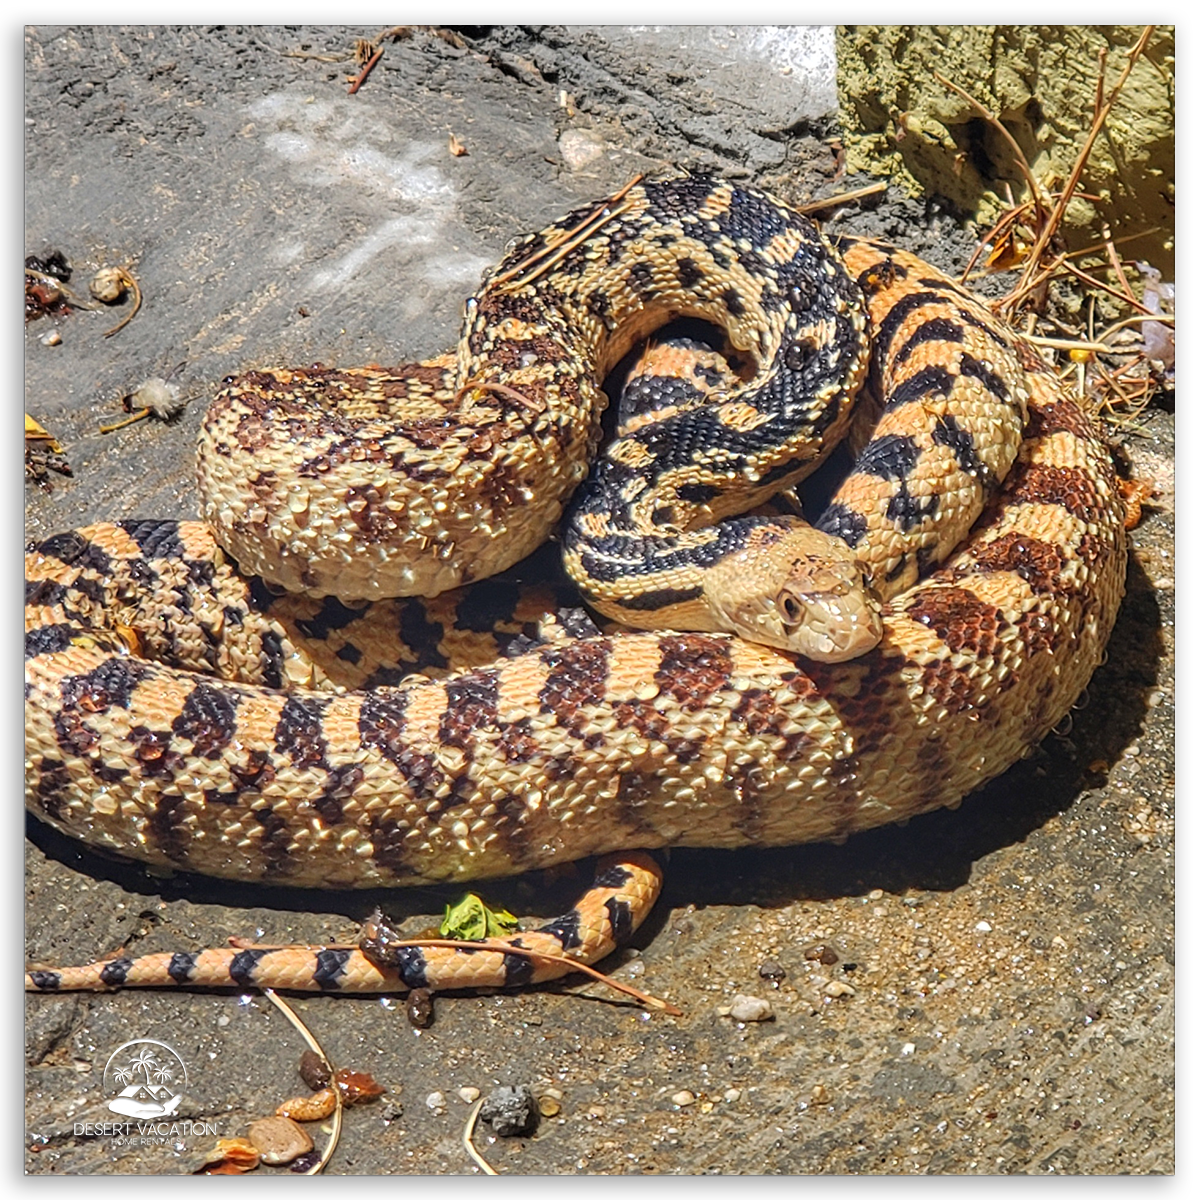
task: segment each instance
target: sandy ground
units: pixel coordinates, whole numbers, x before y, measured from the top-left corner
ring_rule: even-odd
[[[1070,726],[961,807],[829,846],[759,853],[673,853],[664,900],[614,973],[680,1005],[683,1017],[648,1014],[581,983],[524,994],[442,998],[432,1029],[413,1030],[395,1001],[320,997],[294,1003],[336,1061],[373,1073],[388,1095],[348,1114],[332,1173],[452,1173],[472,1170],[458,1142],[468,1107],[458,1090],[524,1083],[562,1092],[561,1111],[529,1138],[476,1140],[503,1173],[1170,1173],[1173,1169],[1173,413],[1156,409],[1118,441],[1161,497],[1133,536],[1129,589],[1108,656]],[[101,337],[122,312],[76,313],[60,324],[61,345],[44,346],[45,321],[26,330],[26,407],[63,442],[76,474],[49,493],[27,489],[26,534],[34,538],[100,518],[195,515],[192,452],[206,397],[226,373],[277,363],[394,361],[438,352],[452,344],[462,299],[509,239],[625,182],[633,172],[674,164],[711,166],[801,201],[845,187],[820,120],[782,125],[766,99],[728,116],[665,48],[648,69],[630,45],[585,31],[480,31],[464,49],[425,35],[392,47],[357,96],[345,95],[352,40],[375,30],[185,28],[181,30],[31,29],[26,38],[26,254],[61,248],[85,279],[94,264],[129,265],[145,291],[144,311],[114,339]],[[217,1137],[235,1136],[298,1088],[299,1039],[261,996],[131,993],[27,1000],[26,1170],[37,1173],[172,1173],[192,1169]],[[233,933],[269,941],[345,941],[378,897],[259,889],[150,873],[88,853],[31,821],[26,846],[26,961],[85,961],[121,946],[137,952],[220,943]],[[101,1085],[106,1062],[120,1044],[144,1037],[169,1042],[190,1073],[179,1119],[205,1123],[215,1136],[174,1134],[151,1146],[76,1133],[77,1123],[110,1120]],[[846,219],[954,267],[966,259],[972,240],[934,208],[888,200]],[[191,402],[174,424],[147,421],[106,437],[96,431],[145,378],[172,372]],[[584,877],[571,867],[551,880],[533,876],[486,891],[506,907],[548,915],[569,904]],[[385,896],[386,908],[419,929],[450,897],[434,890]],[[774,1020],[741,1026],[719,1012],[737,992],[769,998]]]

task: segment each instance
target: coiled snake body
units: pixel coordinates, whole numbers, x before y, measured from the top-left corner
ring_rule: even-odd
[[[507,875],[586,856],[669,846],[772,846],[835,838],[957,802],[1020,758],[1069,711],[1100,660],[1125,586],[1124,514],[1103,441],[1031,348],[959,287],[911,255],[859,242],[834,255],[805,220],[768,197],[700,176],[639,185],[517,244],[470,302],[459,355],[394,369],[256,372],[228,382],[207,417],[200,473],[208,523],[129,521],[55,536],[26,557],[26,803],[37,816],[95,845],[157,864],[228,878],[346,888]],[[572,570],[593,607],[647,625],[666,615],[675,629],[581,631],[569,616],[538,626],[539,604],[503,586],[420,601],[378,599],[452,587],[504,568],[543,541],[582,479],[600,438],[600,380],[633,343],[675,316],[696,316],[724,330],[731,375],[713,394],[676,401],[659,392],[637,403],[569,513],[564,538]],[[852,549],[860,583],[883,600],[874,649],[841,663],[798,656],[787,641],[802,552],[789,548],[761,582],[749,551],[790,545],[792,522],[758,514],[713,528],[803,478],[829,451],[808,436],[841,433],[867,369],[877,428],[819,523],[826,537]],[[27,973],[31,989],[226,983],[356,991],[549,979],[561,968],[507,954],[416,950],[384,970],[352,949],[292,948],[169,954]],[[645,853],[601,862],[595,887],[575,910],[517,943],[593,961],[631,933],[657,892],[658,868]],[[751,576],[758,599],[724,606],[706,598]]]

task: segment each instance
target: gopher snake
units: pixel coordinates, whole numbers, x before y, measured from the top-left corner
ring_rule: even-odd
[[[1025,754],[1073,705],[1100,659],[1122,597],[1125,565],[1123,514],[1104,443],[1033,351],[959,287],[913,256],[859,242],[844,246],[841,265],[804,221],[770,198],[698,176],[639,185],[518,244],[469,303],[460,352],[408,368],[256,372],[228,382],[207,416],[200,474],[208,523],[124,522],[53,537],[26,558],[27,804],[36,815],[93,844],[153,863],[224,877],[341,888],[500,876],[613,850],[781,845],[834,838],[957,802]],[[684,558],[715,568],[744,545],[723,543],[698,518],[743,510],[802,477],[828,450],[802,448],[798,434],[842,429],[870,331],[870,392],[880,423],[819,524],[854,550],[867,584],[884,597],[878,647],[846,663],[808,661],[685,616],[682,630],[574,635],[568,620],[531,643],[535,623],[516,599],[365,600],[450,587],[504,567],[543,540],[585,472],[599,437],[599,380],[632,343],[675,315],[698,316],[723,329],[735,382],[707,401],[645,401],[572,509],[565,542],[597,608],[629,606],[606,595],[605,561],[646,551],[628,567],[673,617],[703,584],[671,574]],[[190,983],[371,990],[542,980],[557,970],[514,955],[419,951],[382,969],[352,949],[294,948],[158,956],[27,974],[31,989]],[[636,853],[606,864],[580,907],[518,943],[594,960],[631,932],[658,890],[655,864]],[[716,440],[662,439],[656,417]],[[417,627],[432,638],[417,652],[401,636]],[[777,391],[788,358],[800,390]],[[613,498],[617,516],[599,516],[597,493]],[[306,595],[280,596],[250,572]]]

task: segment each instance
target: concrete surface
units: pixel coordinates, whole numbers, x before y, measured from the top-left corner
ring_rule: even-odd
[[[674,853],[665,898],[615,973],[681,1006],[682,1018],[644,1013],[582,983],[525,994],[439,998],[433,1028],[411,1029],[400,1004],[360,998],[299,998],[293,1003],[337,1062],[370,1071],[388,1090],[380,1103],[350,1111],[331,1173],[472,1172],[458,1140],[469,1107],[457,1090],[523,1083],[562,1091],[561,1111],[530,1137],[496,1141],[482,1128],[475,1142],[502,1173],[1164,1173],[1173,1171],[1173,413],[1157,408],[1119,441],[1162,494],[1134,536],[1129,590],[1109,656],[1071,725],[962,807],[829,846],[760,853]],[[779,96],[754,119],[694,109],[695,48],[660,40],[648,65],[635,38],[559,28],[470,30],[464,49],[426,34],[392,45],[357,96],[346,96],[352,43],[377,29],[35,29],[26,36],[26,254],[60,247],[86,281],[89,265],[127,264],[145,290],[145,309],[114,339],[101,337],[121,312],[77,312],[60,323],[61,345],[42,345],[45,321],[26,330],[27,408],[64,443],[76,476],[27,493],[26,534],[34,538],[100,518],[195,515],[191,452],[206,396],[228,372],[277,363],[390,361],[442,351],[454,339],[460,302],[508,239],[661,164],[709,165],[801,200],[846,186],[819,122],[784,122]],[[27,998],[26,1170],[38,1174],[179,1172],[194,1169],[215,1137],[179,1136],[146,1147],[75,1134],[75,1123],[108,1119],[100,1084],[109,1055],[127,1040],[156,1036],[178,1050],[190,1072],[180,1116],[234,1137],[298,1088],[299,1039],[261,996],[134,993]],[[150,873],[91,854],[30,821],[26,849],[26,961],[84,961],[122,946],[135,953],[219,943],[234,934],[270,940],[346,940],[379,896],[272,891]],[[965,260],[973,240],[932,206],[891,199],[846,219],[952,266]],[[144,378],[174,370],[191,402],[174,424],[146,421],[106,437],[96,432]],[[529,877],[485,892],[514,911],[549,914],[569,904],[584,877],[569,866],[552,879]],[[449,895],[429,890],[381,898],[412,930],[428,926]],[[738,49],[714,93],[755,97],[763,65]],[[775,1020],[741,1026],[719,1012],[739,992],[769,998]]]

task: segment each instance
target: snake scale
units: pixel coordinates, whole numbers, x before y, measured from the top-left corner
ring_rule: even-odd
[[[1125,587],[1124,515],[1104,441],[1032,348],[958,285],[907,252],[849,239],[835,252],[808,221],[769,196],[699,174],[638,183],[515,244],[469,301],[457,353],[396,368],[260,370],[227,381],[206,415],[199,467],[205,522],[125,521],[54,536],[26,556],[26,796],[33,814],[89,844],[152,864],[233,879],[342,888],[467,881],[603,854],[595,885],[572,912],[508,944],[594,961],[631,934],[658,892],[653,848],[774,846],[833,839],[958,802],[1027,753],[1069,711],[1100,661]],[[147,985],[267,986],[354,991],[532,982],[564,972],[563,965],[481,949],[406,950],[382,965],[351,946],[187,951],[27,972],[33,991]],[[637,344],[675,317],[699,318],[718,331],[718,346],[622,400],[619,435],[599,456],[604,376]],[[817,526],[851,568],[825,566],[791,540],[809,533],[758,506],[813,471],[851,424],[860,455]],[[567,565],[592,609],[644,628],[594,627],[555,598],[488,582],[561,526]],[[874,604],[867,643],[799,651],[805,607],[836,614],[851,589]]]

